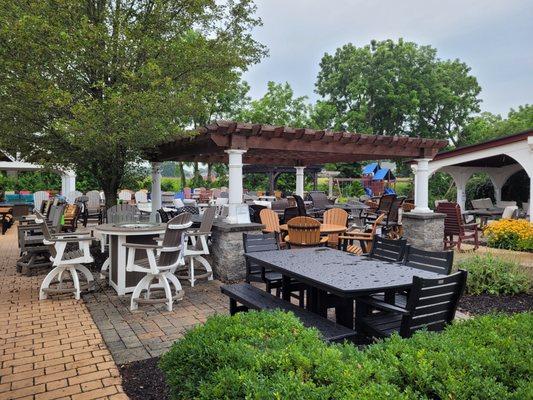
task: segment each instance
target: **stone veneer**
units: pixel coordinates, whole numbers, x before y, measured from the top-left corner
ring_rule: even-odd
[[[443,251],[444,224],[445,214],[439,213],[424,213],[408,212],[403,214],[402,219],[403,232],[403,237],[407,239],[408,244],[420,249],[430,251]]]
[[[243,256],[244,252],[242,234],[245,232],[260,233],[264,226],[256,223],[240,224],[230,224],[223,222],[215,221],[211,236],[212,243],[211,248],[211,253],[212,265],[215,277],[224,281],[233,281],[245,279],[246,272],[245,261]]]

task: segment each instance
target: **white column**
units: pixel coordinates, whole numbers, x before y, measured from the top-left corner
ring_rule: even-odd
[[[75,190],[76,182],[76,175],[73,171],[69,170],[61,173],[62,186],[61,193],[64,196],[68,196],[69,193]]]
[[[460,206],[462,211],[466,210],[465,209],[466,201],[466,184],[463,182],[459,182],[459,184],[456,180],[456,186],[457,190],[456,201]]]
[[[529,201],[528,199],[529,205],[529,218],[530,222],[533,222],[533,175],[530,179],[530,188]]]
[[[423,158],[425,159],[417,159],[417,166],[415,174],[415,208],[412,212],[425,213],[432,213],[433,211],[428,207],[429,195],[429,172],[428,163],[431,159]]]
[[[152,172],[151,201],[151,205],[152,209],[151,214],[151,221],[158,221],[159,219],[157,210],[161,208],[162,204],[161,197],[161,162],[152,162]]]
[[[295,167],[296,171],[296,187],[295,194],[296,194],[303,198],[304,194],[304,171],[305,167],[303,166],[297,166]]]
[[[331,199],[333,196],[333,178],[334,177],[330,176],[328,178],[328,195]]]
[[[228,216],[225,220],[229,223],[237,223],[238,221],[237,215],[239,207],[242,203],[243,199],[243,174],[242,170],[243,166],[242,159],[246,150],[234,149],[230,149],[225,151],[228,155],[229,159],[228,165],[229,173],[229,189],[228,187],[229,205]]]

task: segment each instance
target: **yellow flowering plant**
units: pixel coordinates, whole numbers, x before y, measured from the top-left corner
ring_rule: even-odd
[[[484,233],[488,240],[488,246],[491,247],[498,248],[521,251],[533,251],[533,223],[522,219],[517,220],[511,219],[501,219],[490,224],[485,228]]]

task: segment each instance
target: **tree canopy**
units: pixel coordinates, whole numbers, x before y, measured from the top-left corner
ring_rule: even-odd
[[[474,118],[465,126],[464,130],[460,136],[458,146],[468,145],[528,130],[533,128],[533,105],[519,106],[517,110],[511,109],[505,119],[498,115],[493,114],[489,112],[484,112]]]
[[[91,173],[106,192],[107,198],[114,199],[128,164],[137,161],[143,150],[170,136],[178,135],[198,117],[209,112],[205,98],[222,92],[239,81],[241,72],[251,64],[258,62],[265,53],[265,48],[253,39],[250,32],[261,21],[254,17],[255,7],[251,0],[234,0],[223,2],[208,0],[99,0],[23,1],[0,0],[0,113],[1,146],[14,152],[19,150],[28,159],[46,164],[81,168]]]
[[[402,134],[425,137],[449,139],[456,144],[459,135],[472,113],[479,111],[479,100],[477,96],[481,90],[475,77],[470,74],[470,68],[464,63],[457,60],[442,60],[438,58],[436,50],[429,46],[421,46],[400,39],[397,43],[391,40],[381,41],[372,41],[370,45],[359,47],[349,44],[337,49],[334,55],[325,54],[321,61],[316,90],[322,97],[315,108],[313,116],[316,125],[336,129],[354,130],[358,132],[389,135]]]

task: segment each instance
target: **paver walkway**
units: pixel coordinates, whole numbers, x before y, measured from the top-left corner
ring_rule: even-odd
[[[0,235],[0,399],[71,399],[75,400],[92,399],[128,399],[122,389],[120,376],[117,367],[83,301],[76,301],[69,296],[59,299],[38,301],[38,291],[43,275],[28,277],[16,273],[15,266],[18,255],[16,226],[12,226],[4,236]]]

